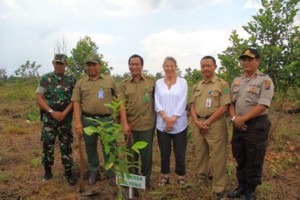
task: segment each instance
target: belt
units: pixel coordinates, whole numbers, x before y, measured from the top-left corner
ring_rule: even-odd
[[[82,113],[84,116],[98,119],[101,118],[110,117],[111,115],[111,114],[97,115],[93,115],[85,113]]]
[[[203,119],[207,119],[212,115],[197,115],[198,118]]]
[[[268,115],[266,114],[262,115],[261,115],[251,119],[245,122],[247,124],[254,123],[258,121],[268,119]]]

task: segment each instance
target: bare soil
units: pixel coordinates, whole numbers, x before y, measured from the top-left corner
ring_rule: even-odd
[[[100,193],[93,196],[80,196],[80,191],[79,182],[73,187],[68,185],[64,178],[64,173],[63,166],[61,165],[59,149],[57,144],[55,149],[55,163],[53,167],[53,178],[45,183],[41,181],[44,172],[40,163],[42,148],[40,138],[40,122],[31,123],[28,119],[27,115],[29,110],[36,106],[34,102],[1,101],[0,112],[0,199],[93,199],[116,199],[117,188],[109,185],[109,180],[103,179],[99,181],[92,187],[87,184],[87,179],[84,179],[85,191],[96,191]],[[292,116],[273,111],[270,116],[273,124],[269,148],[265,161],[263,176],[263,184],[257,188],[257,193],[258,199],[300,199],[300,154],[300,117],[296,115]],[[196,138],[193,133],[193,127],[191,124],[189,132],[189,139],[187,157],[186,161],[187,165],[187,182],[185,186],[179,187],[176,183],[176,176],[172,174],[170,185],[162,188],[158,186],[160,166],[159,152],[155,138],[154,148],[152,186],[152,189],[143,190],[139,190],[139,197],[134,197],[134,199],[211,199],[210,187],[210,183],[206,186],[197,182],[197,175],[194,167],[197,157],[197,146],[195,140]],[[230,176],[230,182],[228,186],[228,191],[232,190],[236,186],[235,173],[235,163],[232,158],[230,142],[228,144],[228,172]],[[79,178],[80,170],[80,164],[78,142],[78,138],[74,134],[73,155],[75,163],[74,170],[75,175]],[[127,190],[124,188],[124,198],[128,200]],[[172,163],[174,163],[174,157],[172,154]]]

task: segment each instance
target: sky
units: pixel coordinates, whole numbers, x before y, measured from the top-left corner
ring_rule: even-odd
[[[28,60],[42,66],[39,70],[40,75],[53,71],[52,61],[54,53],[57,53],[57,44],[65,40],[68,57],[70,52],[81,38],[89,35],[99,48],[98,53],[103,54],[104,58],[113,69],[111,73],[121,75],[128,72],[128,58],[133,54],[140,54],[144,59],[144,70],[148,70],[150,74],[154,75],[158,72],[162,72],[162,64],[165,57],[172,56],[177,60],[178,67],[184,74],[186,68],[199,69],[199,60],[206,55],[211,55],[217,58],[217,54],[221,53],[230,45],[229,36],[233,30],[237,30],[241,37],[248,37],[241,27],[252,20],[260,5],[260,0],[39,0],[0,0],[0,68],[5,68],[8,76],[13,75],[15,71]]]

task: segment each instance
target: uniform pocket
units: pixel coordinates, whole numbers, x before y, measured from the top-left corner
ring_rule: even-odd
[[[134,96],[135,96],[136,91],[132,88],[130,89],[125,90],[125,96],[127,103],[134,102],[135,100]]]
[[[220,101],[221,91],[217,90],[213,90],[212,95],[212,101],[213,99],[212,104],[212,108],[216,108],[220,107]]]
[[[194,91],[193,97],[194,99],[201,96],[201,92],[200,91],[196,91],[195,93]]]
[[[250,86],[247,90],[247,96],[246,101],[249,102],[254,103],[258,103],[260,91],[260,88],[256,86]]]

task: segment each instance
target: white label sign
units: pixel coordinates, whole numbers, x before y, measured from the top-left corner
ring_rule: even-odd
[[[117,173],[116,180],[117,178],[116,182],[120,185],[135,188],[145,189],[145,176],[141,176],[133,174],[129,174],[127,177],[125,173],[124,172],[123,177],[121,173]]]

